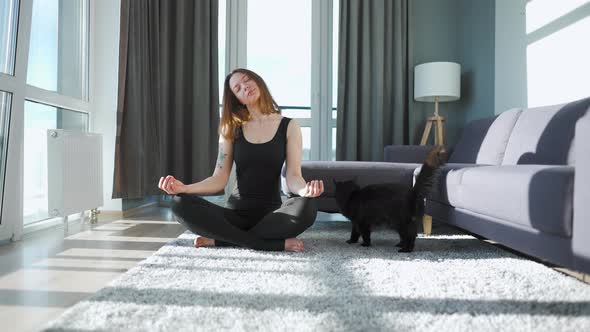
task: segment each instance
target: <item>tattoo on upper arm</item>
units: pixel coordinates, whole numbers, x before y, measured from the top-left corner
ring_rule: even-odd
[[[221,169],[223,168],[223,164],[225,160],[226,156],[227,158],[227,153],[224,152],[222,147],[220,146],[218,159],[217,164],[217,168]]]

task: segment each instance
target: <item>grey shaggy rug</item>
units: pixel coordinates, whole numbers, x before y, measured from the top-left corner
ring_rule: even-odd
[[[590,286],[535,262],[517,256],[467,235],[451,233],[418,238],[415,252],[408,254],[398,253],[394,245],[399,238],[392,231],[381,231],[373,233],[373,246],[368,248],[346,244],[350,224],[341,222],[317,224],[300,236],[305,242],[305,253],[264,252],[235,248],[193,248],[194,235],[186,233],[166,245],[90,298],[77,304],[48,326],[47,330],[190,331],[202,330],[293,331],[472,331],[503,330],[526,331],[581,331],[590,329]]]

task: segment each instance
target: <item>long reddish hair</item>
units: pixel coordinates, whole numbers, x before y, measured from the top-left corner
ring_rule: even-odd
[[[250,70],[242,68],[237,68],[227,75],[224,82],[223,101],[223,107],[222,114],[219,126],[219,134],[232,142],[236,136],[236,131],[244,122],[249,121],[251,117],[245,105],[242,104],[233,93],[229,85],[230,78],[236,73],[242,73],[255,81],[258,87],[260,94],[258,101],[262,113],[267,114],[280,113],[280,108],[273,98],[264,80],[257,74]]]

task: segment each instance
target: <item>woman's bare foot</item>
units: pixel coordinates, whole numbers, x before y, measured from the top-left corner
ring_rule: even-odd
[[[285,251],[296,252],[300,252],[304,251],[304,246],[303,241],[296,238],[290,238],[285,240]]]
[[[199,247],[206,247],[215,246],[215,240],[213,239],[207,238],[202,236],[198,236],[194,241],[194,246],[198,248]]]

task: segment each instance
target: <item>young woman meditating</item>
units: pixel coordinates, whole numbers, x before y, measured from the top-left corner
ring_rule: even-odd
[[[246,69],[235,69],[224,80],[223,111],[219,129],[219,155],[213,175],[199,182],[187,185],[170,175],[160,178],[159,188],[174,196],[172,210],[177,220],[198,236],[194,243],[196,247],[211,246],[240,246],[259,250],[300,252],[304,250],[304,243],[296,237],[312,225],[317,213],[317,204],[313,198],[321,195],[324,190],[323,182],[316,180],[307,182],[303,179],[301,171],[302,137],[300,128],[296,121],[282,116],[263,79],[255,73]],[[229,198],[225,208],[214,204],[198,196],[220,192],[227,184],[234,161],[236,165],[237,186]],[[299,196],[280,201],[280,171],[286,161],[286,178],[289,191]]]

